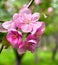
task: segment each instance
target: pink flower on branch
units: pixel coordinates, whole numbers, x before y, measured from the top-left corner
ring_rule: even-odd
[[[2,28],[2,32],[8,32],[6,38],[11,45],[15,48],[16,48],[19,54],[22,54],[26,52],[27,51],[29,51],[34,52],[35,50],[38,46],[39,40],[43,33],[44,33],[45,27],[45,23],[43,22],[38,21],[40,17],[40,14],[36,12],[37,13],[32,14],[31,9],[30,11],[29,7],[33,1],[34,0],[31,0],[30,3],[20,10],[19,13],[15,13],[13,16],[13,20],[8,21],[4,23],[3,23],[1,27],[2,27],[1,30]],[[40,0],[35,0],[35,3],[38,5],[40,2]],[[26,33],[25,39],[23,42],[24,33],[25,35]]]
[[[18,48],[18,53],[21,54],[25,53],[27,50],[32,52],[36,51],[35,50],[38,46],[38,40],[40,40],[33,35],[29,34],[26,39],[25,42],[23,42],[22,46]]]
[[[0,22],[0,32],[5,33],[7,32],[7,30],[3,28],[2,24]]]
[[[22,33],[14,29],[13,29],[9,31],[6,37],[7,39],[13,47],[17,47],[21,44],[22,40]]]
[[[21,10],[20,11],[19,13],[14,15],[13,18],[14,23],[15,21],[15,25],[25,33],[27,33],[32,32],[33,28],[33,24],[35,24],[38,20],[40,18],[40,14],[38,13],[36,13],[32,14],[28,8],[25,8]]]

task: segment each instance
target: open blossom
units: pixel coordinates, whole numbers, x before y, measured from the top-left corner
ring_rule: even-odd
[[[24,41],[22,46],[18,48],[18,52],[19,54],[23,54],[24,53],[28,50],[32,52],[34,52],[36,48],[38,45],[38,38],[37,38],[33,35],[29,34],[31,35],[28,35],[25,41],[25,43]]]
[[[37,13],[32,14],[28,8],[25,8],[21,10],[20,11],[19,13],[14,15],[13,17],[13,21],[14,21],[16,26],[24,32],[27,33],[32,32],[34,26],[33,25],[33,24],[37,24],[38,18],[39,20],[40,15],[41,14]]]
[[[29,34],[31,35],[28,35],[25,42],[26,42],[27,48],[29,51],[34,52],[37,46],[39,41],[38,42],[39,38],[37,38],[33,35]]]
[[[14,29],[13,29],[9,31],[6,37],[7,39],[13,47],[17,47],[21,44],[22,40],[22,36],[21,32],[18,31]]]
[[[38,5],[42,2],[39,0],[35,0],[35,4]]]
[[[16,27],[15,28],[15,23],[11,20],[3,23],[2,22],[2,27],[7,30],[11,29],[15,29]]]

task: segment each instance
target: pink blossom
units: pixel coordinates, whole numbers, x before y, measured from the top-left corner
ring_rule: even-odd
[[[43,22],[37,22],[37,23],[32,26],[34,26],[34,30],[33,30],[32,34],[29,34],[26,39],[25,42],[21,43],[23,44],[18,48],[18,53],[21,54],[25,53],[27,50],[32,52],[36,51],[35,50],[38,46],[39,40],[44,32],[45,28],[45,23]]]
[[[53,12],[53,8],[51,7],[49,7],[48,10],[49,13]]]
[[[9,31],[6,37],[7,39],[13,47],[17,47],[21,44],[22,40],[22,36],[21,32],[18,31],[14,29],[13,29]]]
[[[10,44],[15,48],[16,48],[19,54],[22,54],[25,53],[26,51],[31,51],[31,52],[34,52],[36,48],[38,47],[38,43],[41,36],[42,36],[43,33],[44,33],[44,30],[45,30],[45,23],[43,22],[38,21],[40,17],[40,14],[36,12],[36,13],[32,14],[31,10],[29,8],[27,8],[27,6],[24,7],[24,8],[23,8],[19,11],[19,13],[15,13],[13,17],[13,20],[8,21],[2,24],[2,28],[1,29],[2,29],[2,32],[6,32],[6,31],[8,32],[6,38]],[[39,4],[41,3],[40,0],[35,0],[35,2],[37,6]],[[22,37],[24,37],[23,35],[26,33],[27,35],[26,35],[26,38],[25,41],[22,40],[23,38]],[[22,35],[22,33],[24,34]],[[19,31],[19,30],[21,30]],[[20,32],[20,31],[22,31]],[[21,33],[21,32],[23,32]]]
[[[38,45],[38,38],[37,38],[33,35],[29,34],[31,35],[28,35],[25,42],[23,42],[22,46],[18,48],[18,52],[19,54],[23,54],[24,53],[28,50],[32,52],[34,52]]]
[[[35,36],[38,38],[40,38],[44,32],[45,30],[45,23],[44,22],[40,22],[42,23],[39,29],[38,27],[35,33]]]
[[[40,30],[41,28],[41,30],[45,28],[44,25],[46,24],[43,22],[35,22],[37,23],[33,24],[33,29],[31,33],[32,34],[36,34],[36,31],[39,30],[38,32],[40,32],[39,28]],[[43,30],[42,33],[44,32]]]
[[[11,29],[15,29],[16,27],[15,28],[15,24],[11,19],[10,21],[4,22],[2,25],[3,28],[7,30]]]
[[[19,14],[15,14],[13,17],[13,21],[15,22],[16,26],[24,32],[27,33],[32,31],[33,29],[33,24],[37,23],[36,22],[36,20],[37,22],[40,16],[40,14],[38,13],[31,14],[30,10],[27,8],[23,8],[25,9],[20,10]]]
[[[39,0],[35,0],[35,4],[37,5],[41,4],[41,1]]]

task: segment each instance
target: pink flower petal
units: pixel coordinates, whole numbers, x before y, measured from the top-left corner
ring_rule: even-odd
[[[32,52],[34,52],[38,43],[38,39],[33,35],[29,34],[26,39],[25,46],[26,46],[26,50],[28,50]]]
[[[9,30],[7,35],[6,38],[10,43],[13,47],[19,47],[19,43],[20,45],[22,41],[22,36],[21,32],[18,31],[14,29],[10,30]]]
[[[14,22],[10,21],[6,22],[5,22],[2,24],[3,28],[8,29],[14,29],[15,27],[15,26]]]
[[[35,33],[39,27],[40,28],[42,26],[43,22],[35,22],[33,25],[33,31],[30,33],[34,34],[35,34]]]
[[[36,43],[34,44],[38,43],[34,40],[30,40],[27,42],[32,43]]]
[[[40,13],[34,13],[32,16],[31,20],[34,22],[38,21],[40,17]]]
[[[18,12],[23,14],[25,13],[28,14],[31,14],[31,10],[27,8],[23,8]]]
[[[23,48],[18,48],[17,50],[18,54],[23,54],[27,51]]]
[[[45,28],[45,23],[43,22],[40,28],[37,29],[36,34],[40,36],[42,36],[43,32],[44,34]]]
[[[3,28],[2,24],[0,22],[0,32],[4,33],[9,32],[7,30]]]
[[[21,26],[21,30],[26,33],[33,31],[32,30],[32,26],[28,24],[24,24],[26,25]]]
[[[10,32],[9,34],[8,32],[7,39],[12,45],[18,44],[17,43],[18,39],[14,38],[14,34]]]
[[[18,17],[18,13],[16,13],[13,15],[13,19],[17,19]]]

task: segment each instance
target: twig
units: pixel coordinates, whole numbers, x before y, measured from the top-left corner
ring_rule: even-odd
[[[27,6],[28,9],[32,4],[34,0],[31,0]]]
[[[0,49],[0,53],[1,53],[4,47],[4,45],[2,45]]]

